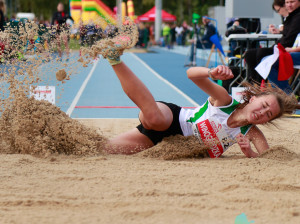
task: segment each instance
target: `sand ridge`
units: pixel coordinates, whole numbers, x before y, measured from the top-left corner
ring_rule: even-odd
[[[44,159],[23,154],[0,154],[1,161],[0,166],[1,195],[0,202],[0,216],[2,223],[84,223],[206,223],[210,224],[233,223],[237,215],[245,212],[249,221],[253,219],[257,223],[291,224],[299,223],[300,219],[300,184],[299,131],[300,119],[285,119],[278,122],[280,129],[263,126],[261,128],[269,140],[273,155],[264,155],[259,158],[252,159],[246,158],[236,144],[228,149],[221,158],[215,159],[197,157],[172,160],[165,160],[161,157],[156,158],[144,156],[143,152],[132,156],[114,155],[82,156],[58,154],[52,154]],[[138,119],[130,119],[118,120],[109,119],[83,120],[77,119],[80,123],[97,130],[108,138],[129,130],[139,123]]]

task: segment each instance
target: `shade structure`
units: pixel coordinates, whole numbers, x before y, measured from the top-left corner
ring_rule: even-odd
[[[142,22],[154,22],[155,20],[155,12],[156,8],[154,5],[154,7],[144,14],[140,16],[136,19]],[[161,15],[162,13],[162,21],[165,22],[172,22],[176,21],[176,16],[173,15],[166,12],[167,11],[162,10]]]

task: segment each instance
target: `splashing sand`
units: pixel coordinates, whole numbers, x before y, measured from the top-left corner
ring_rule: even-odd
[[[15,75],[17,70],[17,60],[13,61],[9,60],[10,56],[6,58],[12,65],[8,72],[4,71],[4,79],[9,85],[8,91],[10,96],[2,102],[3,112],[0,121],[1,153],[22,153],[38,155],[46,155],[57,153],[80,155],[95,154],[101,153],[106,142],[106,139],[93,130],[82,125],[78,122],[70,118],[56,106],[44,101],[37,101],[32,98],[26,98],[29,94],[31,85],[36,86],[46,78],[37,74],[38,67],[43,63],[45,59],[49,59],[50,51],[42,52],[40,43],[34,43],[28,46],[28,40],[36,36],[39,29],[35,23],[27,23],[20,27],[19,40],[11,29],[6,35],[2,35],[2,39],[7,42],[13,34],[16,40],[12,46],[17,50],[26,45],[26,53],[34,56],[31,61],[29,57],[28,62],[22,64],[21,68],[17,73],[24,78],[21,79]],[[138,39],[138,33],[137,26],[131,20],[127,20],[122,26],[113,28],[114,32],[111,36],[98,41],[91,47],[81,47],[81,53],[82,57],[78,60],[84,68],[89,62],[100,54],[105,58],[116,58],[123,54],[123,50],[131,48],[135,45]],[[168,138],[156,146],[140,154],[143,156],[168,160],[196,157],[207,157],[207,148],[198,144],[197,138],[191,137],[188,138],[180,136]],[[59,81],[64,81],[67,77],[67,72],[63,69],[57,69],[55,77]],[[11,50],[11,55],[16,55],[15,50]],[[50,41],[50,46],[56,43]],[[50,60],[60,61],[52,58],[51,58]]]
[[[25,98],[14,100],[12,107],[11,107],[4,111],[0,120],[0,132],[1,144],[0,153],[18,153],[45,156],[55,153],[71,154],[76,155],[93,155],[101,153],[106,141],[107,140],[96,132],[96,131],[86,127],[77,121],[72,119],[57,107],[46,101],[38,101],[33,98]]]
[[[106,142],[106,139],[95,131],[72,119],[57,107],[46,101],[38,101],[32,98],[27,97],[33,89],[43,81],[47,81],[48,77],[44,77],[42,72],[38,68],[47,61],[53,61],[55,65],[59,64],[64,66],[60,59],[51,56],[57,42],[54,40],[49,43],[49,49],[42,49],[41,43],[32,40],[38,35],[39,26],[33,22],[23,24],[21,22],[18,29],[11,27],[0,34],[0,42],[4,43],[4,47],[1,55],[1,59],[6,64],[1,68],[1,83],[2,91],[1,96],[0,139],[0,153],[18,153],[44,156],[61,153],[69,155],[93,155],[101,153]],[[133,38],[129,45],[128,38],[121,43],[118,37],[127,34],[123,25],[114,38],[107,38],[97,42],[94,47],[85,49],[95,53],[89,54],[86,61],[80,60],[83,64],[80,66],[86,67],[94,55],[100,53],[97,49],[104,48],[117,42],[120,44],[119,54],[123,54],[122,48],[129,48],[135,44],[137,39]],[[52,67],[47,65],[46,70],[54,71],[55,76],[58,81],[63,81],[70,78],[66,71],[59,66]],[[136,26],[133,24],[126,24],[127,30],[136,30]],[[51,35],[52,30],[44,35]]]
[[[63,69],[59,70],[56,74],[56,79],[59,81],[64,81],[62,80],[66,79],[67,75],[66,71]]]
[[[122,55],[125,49],[129,49],[135,46],[138,40],[138,36],[139,32],[138,31],[137,26],[133,21],[128,18],[126,18],[124,24],[118,27],[115,27],[113,35],[111,35],[112,37],[105,38],[101,40],[96,42],[91,48],[83,47],[81,47],[81,54],[87,59],[91,58],[95,58],[99,54],[103,56],[103,58],[116,58]],[[84,61],[81,58],[80,61]]]

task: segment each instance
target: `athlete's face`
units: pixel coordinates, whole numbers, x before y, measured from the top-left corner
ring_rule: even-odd
[[[288,12],[290,13],[297,9],[300,5],[300,0],[285,0],[285,6]]]
[[[280,109],[278,101],[274,95],[264,95],[258,97],[254,96],[250,99],[249,104],[244,108],[246,111],[246,118],[250,124],[263,124],[268,122],[275,118],[280,112]]]

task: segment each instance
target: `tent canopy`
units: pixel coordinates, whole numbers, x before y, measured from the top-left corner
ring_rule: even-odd
[[[155,20],[155,12],[156,8],[154,5],[154,7],[144,14],[140,16],[139,15],[137,19],[142,22],[154,22]],[[173,15],[166,12],[167,11],[162,10],[161,15],[162,13],[162,21],[165,22],[172,22],[176,21],[176,16]]]

